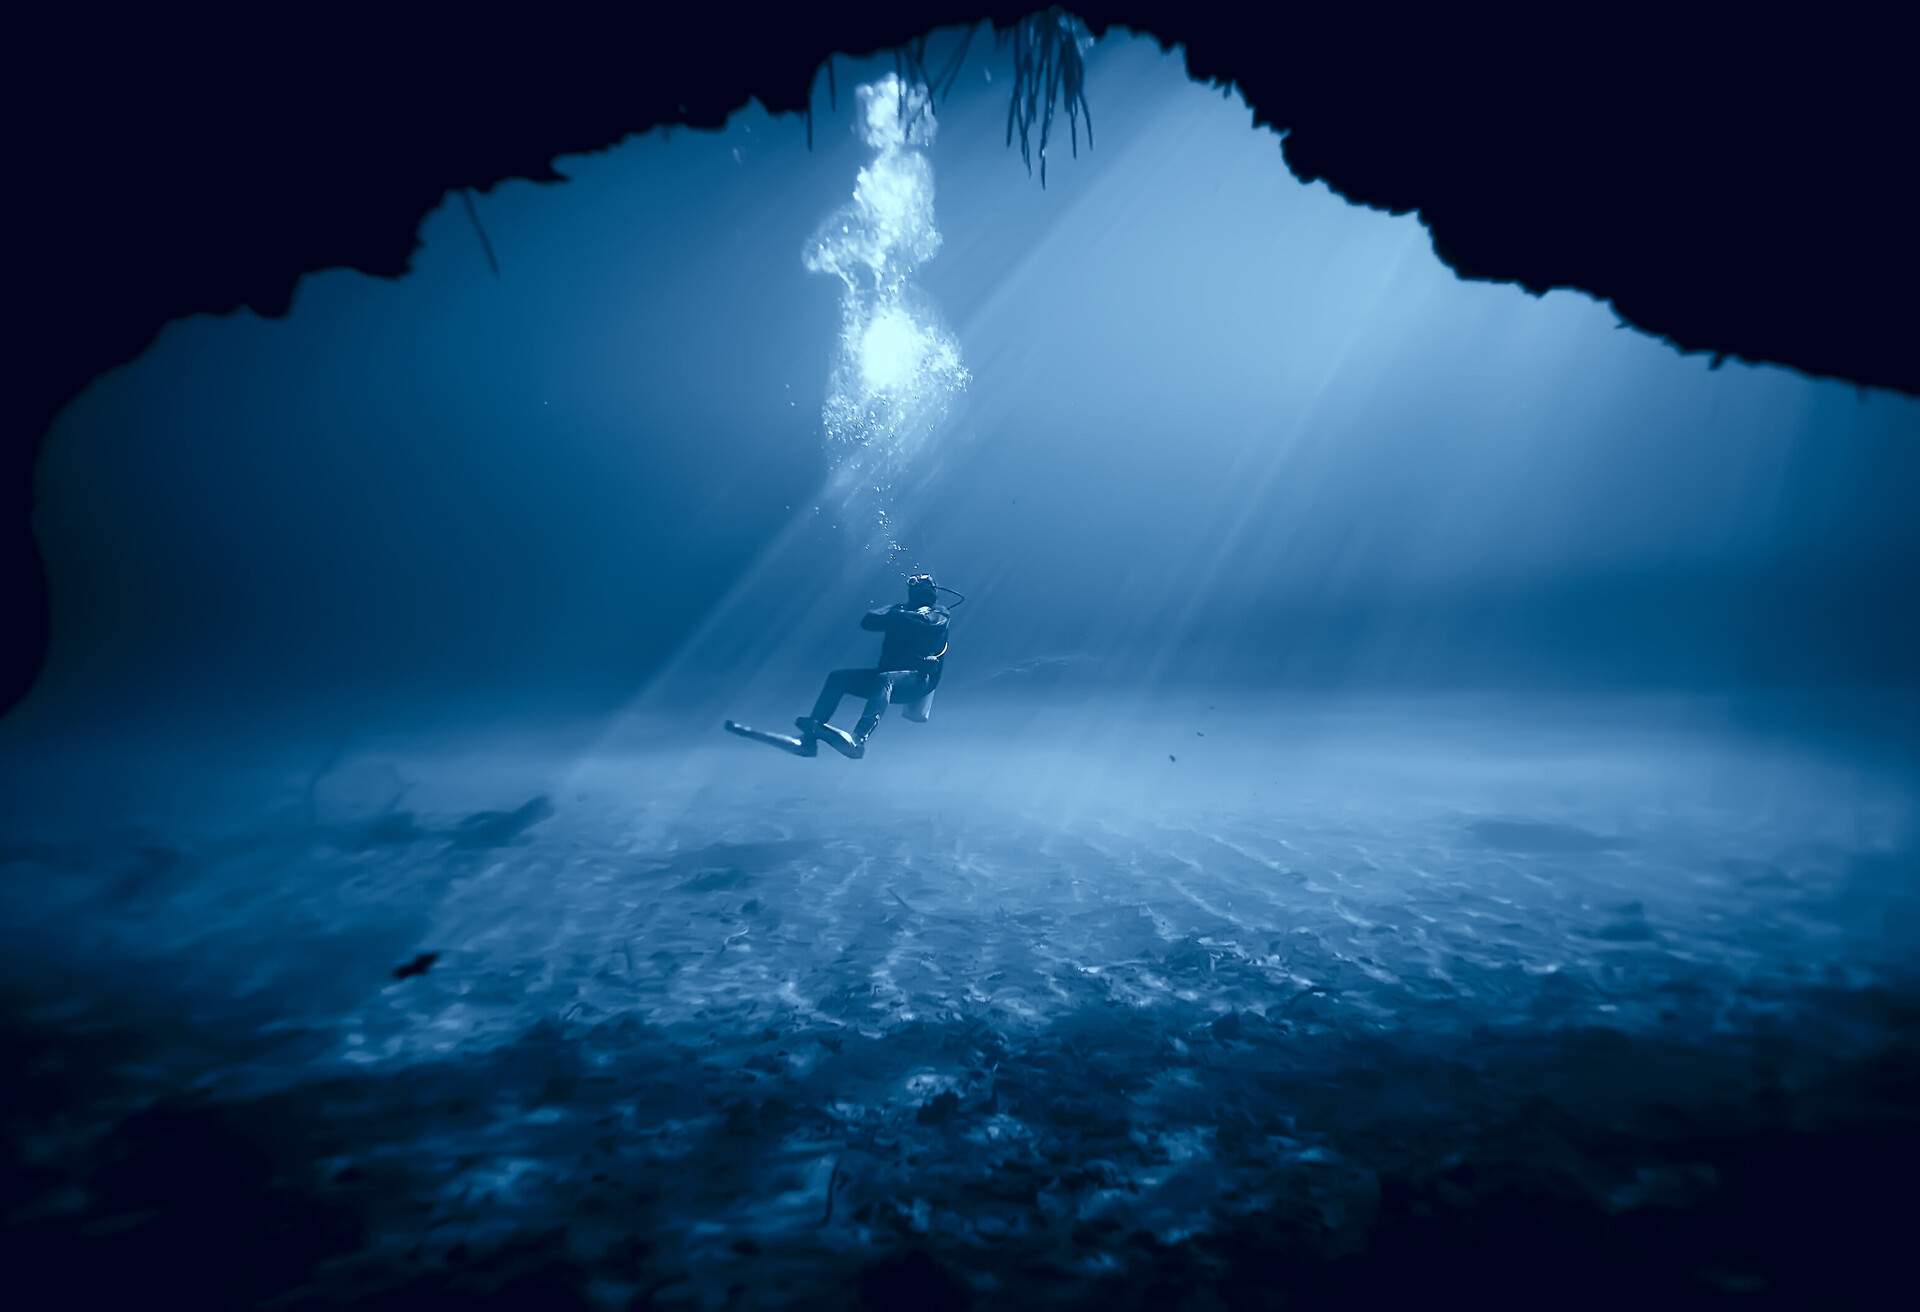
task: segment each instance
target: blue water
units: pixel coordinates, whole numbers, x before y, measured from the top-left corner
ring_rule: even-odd
[[[62,415],[39,475],[57,637],[42,687],[0,727],[0,975],[7,1263],[83,1305],[168,1292],[198,1306],[1355,1306],[1456,1292],[1464,1301],[1865,1303],[1905,1258],[1887,1188],[1916,1167],[1918,643],[1908,598],[1920,583],[1920,406],[1770,370],[1681,358],[1583,298],[1455,282],[1412,217],[1359,212],[1285,174],[1272,136],[1149,44],[1112,38],[1089,56],[1099,147],[1051,162],[1044,192],[1002,148],[1005,84],[970,64],[894,212],[851,199],[888,150],[854,134],[856,93],[892,63],[845,64],[815,134],[747,108],[721,133],[645,137],[476,199],[502,268],[491,276],[460,204],[434,213],[408,278],[310,277],[288,319],[183,322]],[[912,567],[966,592],[931,722],[884,719],[864,761],[799,760],[719,734],[723,715],[784,730],[832,668],[872,659],[860,612],[896,600]],[[877,265],[818,258],[838,220],[911,218]]]

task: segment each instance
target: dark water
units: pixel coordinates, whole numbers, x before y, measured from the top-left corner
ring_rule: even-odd
[[[8,1265],[87,1304],[165,1289],[195,1305],[864,1306],[1303,1306],[1442,1295],[1484,1302],[1864,1303],[1903,1263],[1899,1193],[1920,1161],[1912,763],[1854,740],[1757,728],[1706,702],[1389,701],[1191,708],[1090,719],[981,695],[920,726],[886,723],[867,762],[797,761],[730,739],[674,743],[675,723],[626,720],[586,752],[532,736],[433,747],[384,742],[153,773],[131,748],[116,771],[75,766],[10,823],[5,866]],[[109,800],[124,828],[86,823]]]

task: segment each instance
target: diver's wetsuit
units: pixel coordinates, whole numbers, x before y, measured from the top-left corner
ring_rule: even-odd
[[[950,612],[946,607],[899,604],[870,611],[861,620],[861,628],[884,634],[879,660],[873,669],[839,669],[829,673],[811,714],[795,722],[809,738],[822,737],[846,756],[863,756],[865,743],[890,703],[921,703],[938,685],[947,647]],[[843,698],[850,695],[864,698],[867,705],[851,734],[827,724]]]

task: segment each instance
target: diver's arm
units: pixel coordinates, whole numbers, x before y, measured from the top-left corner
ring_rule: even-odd
[[[888,626],[888,620],[894,608],[890,607],[883,607],[866,612],[861,621],[861,629],[872,631],[884,631]]]

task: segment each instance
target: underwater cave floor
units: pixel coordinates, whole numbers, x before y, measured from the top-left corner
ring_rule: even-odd
[[[1694,728],[1525,735],[1505,723],[1289,733],[1195,719],[1044,754],[888,723],[867,762],[794,761],[746,744],[608,746],[544,773],[388,750],[346,757],[275,803],[90,829],[18,816],[4,850],[7,1269],[75,1305],[163,1294],[192,1306],[1311,1306],[1408,1296],[1489,1302],[1865,1303],[1902,1269],[1920,1148],[1920,912],[1908,777],[1782,742]]]

